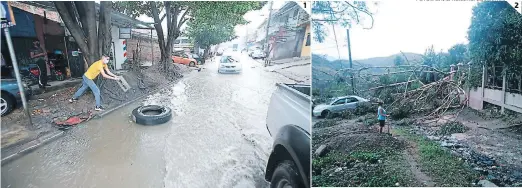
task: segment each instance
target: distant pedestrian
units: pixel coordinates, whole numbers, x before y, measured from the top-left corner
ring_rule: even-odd
[[[82,86],[80,87],[74,95],[68,102],[75,102],[89,87],[93,93],[95,97],[95,111],[102,111],[103,107],[101,105],[100,89],[96,85],[93,80],[100,74],[105,78],[115,80],[119,80],[121,79],[109,71],[107,64],[109,61],[109,56],[103,55],[101,59],[93,63],[88,69],[83,76]]]
[[[44,88],[48,86],[51,86],[46,82],[48,81],[47,68],[47,60],[48,62],[47,54],[42,48],[39,41],[35,40],[34,42],[33,40],[33,46],[30,50],[30,56],[35,64],[38,66],[39,70],[39,86],[40,88]]]
[[[382,133],[383,127],[385,126],[386,118],[387,117],[389,116],[386,112],[384,108],[382,107],[383,103],[384,102],[380,101],[377,103],[379,104],[378,109],[378,114],[377,112],[379,122],[380,130],[379,128],[379,133]]]

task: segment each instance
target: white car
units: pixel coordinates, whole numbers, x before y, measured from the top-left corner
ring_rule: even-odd
[[[320,117],[325,117],[332,113],[338,113],[347,110],[351,109],[355,109],[359,103],[368,102],[369,102],[369,100],[356,96],[342,96],[344,97],[339,97],[332,99],[329,103],[317,105],[313,110],[313,116]]]
[[[253,59],[264,58],[266,56],[264,51],[260,49],[255,49],[250,55]]]
[[[241,73],[242,71],[242,64],[230,55],[223,55],[221,57],[218,69],[218,73]]]

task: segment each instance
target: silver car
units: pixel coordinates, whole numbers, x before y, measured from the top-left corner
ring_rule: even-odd
[[[368,102],[370,101],[368,100],[358,96],[344,96],[342,97],[338,97],[333,99],[329,102],[325,104],[320,104],[316,106],[313,110],[313,116],[318,117],[325,117],[332,113],[337,113],[342,112],[346,110],[355,109],[359,103]]]

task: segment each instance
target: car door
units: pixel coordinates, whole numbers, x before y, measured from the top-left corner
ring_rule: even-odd
[[[344,106],[346,103],[346,98],[342,98],[344,99],[339,99],[333,103],[332,102],[332,106],[331,111],[334,112],[338,112],[343,110]]]
[[[183,64],[188,65],[190,63],[190,59],[189,59],[187,54],[181,54],[181,59],[182,57],[181,62]]]
[[[354,109],[357,107],[358,100],[356,98],[352,97],[348,97],[347,99],[346,97],[346,102],[344,106],[343,104],[343,110]]]

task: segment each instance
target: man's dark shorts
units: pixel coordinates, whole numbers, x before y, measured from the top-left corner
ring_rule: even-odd
[[[385,120],[379,120],[379,123],[380,127],[384,127],[385,125]]]

